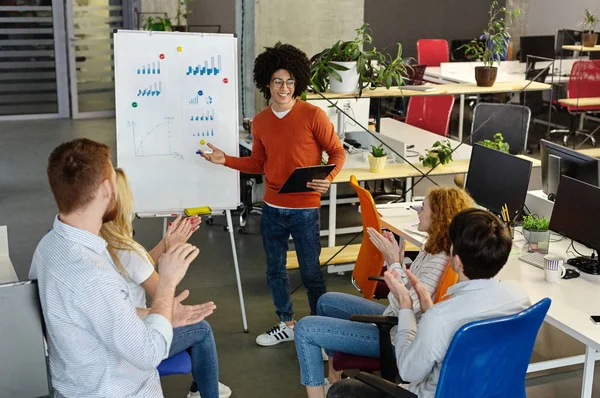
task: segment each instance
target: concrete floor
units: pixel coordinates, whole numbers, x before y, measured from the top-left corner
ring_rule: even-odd
[[[254,343],[256,335],[271,327],[276,321],[270,294],[266,284],[264,258],[258,224],[259,216],[251,216],[245,235],[236,234],[250,333],[243,333],[228,234],[220,227],[225,220],[218,217],[214,226],[205,225],[192,237],[191,242],[201,248],[201,253],[179,288],[191,290],[189,302],[193,303],[213,300],[218,307],[215,313],[208,319],[214,329],[220,358],[220,379],[232,388],[235,397],[251,398],[276,397],[305,397],[304,389],[299,382],[299,369],[294,345],[289,343],[263,349]],[[8,225],[10,254],[19,277],[23,279],[27,276],[32,255],[37,243],[50,228],[57,210],[48,185],[45,170],[48,155],[59,143],[78,137],[87,137],[115,147],[115,134],[114,119],[97,120],[58,120],[15,122],[0,122],[0,225]],[[575,397],[580,396],[582,369],[576,366],[569,371],[535,378],[527,380],[527,397]],[[540,334],[534,355],[535,360],[583,353],[583,346],[545,324]],[[161,220],[135,220],[136,239],[148,248],[161,239]],[[185,397],[191,380],[189,375],[167,377],[162,380],[166,398]],[[326,279],[329,291],[355,292],[349,281],[350,275],[328,275]],[[340,209],[339,225],[357,225],[361,222],[355,208],[348,204]],[[293,296],[298,319],[309,312],[305,292],[302,287]],[[539,171],[535,170],[530,188],[540,189]],[[298,272],[290,272],[292,286],[300,284]],[[425,193],[429,185],[422,183],[416,190],[417,196]],[[441,185],[452,185],[452,178],[438,178]],[[600,396],[600,383],[595,383],[594,392]],[[338,237],[339,245],[353,236]],[[326,225],[326,209],[322,217]]]

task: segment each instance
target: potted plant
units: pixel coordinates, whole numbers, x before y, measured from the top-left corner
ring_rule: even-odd
[[[379,52],[374,48],[364,51],[363,46],[372,44],[372,37],[369,32],[368,24],[363,24],[360,28],[356,29],[357,35],[352,41],[338,41],[331,47],[325,49],[311,58],[311,84],[314,90],[320,92],[325,92],[329,86],[331,92],[348,94],[357,92],[361,95],[363,89],[369,86],[373,89],[380,86],[384,86],[389,89],[394,83],[402,86],[407,67],[402,58],[402,48],[399,43],[396,58]]]
[[[167,17],[152,17],[150,16],[145,19],[143,24],[142,29],[152,31],[171,31],[172,25],[171,20]]]
[[[549,221],[547,218],[543,217],[539,218],[535,218],[531,215],[526,215],[523,220],[523,234],[528,245],[528,253],[536,252],[544,254],[548,254],[550,240]]]
[[[371,145],[371,151],[368,156],[369,162],[369,167],[371,172],[378,173],[382,171],[385,167],[387,159],[387,154],[384,149],[382,144],[378,146]]]
[[[483,31],[482,39],[474,39],[469,43],[460,47],[465,49],[465,54],[481,61],[485,65],[475,67],[475,79],[478,86],[487,87],[491,87],[495,82],[497,75],[497,68],[494,64],[499,65],[502,57],[507,50],[510,38],[509,29],[510,25],[521,12],[521,10],[517,9],[510,11],[505,7],[498,7],[498,2],[494,0],[491,5],[489,13],[490,18],[487,27]]]
[[[489,140],[484,140],[477,143],[481,145],[493,149],[498,150],[505,153],[509,153],[509,149],[510,147],[508,143],[504,142],[503,135],[500,133],[496,133],[493,138],[495,139],[493,141]]]
[[[449,140],[442,141],[437,141],[433,144],[432,149],[426,150],[425,155],[419,155],[419,161],[421,161],[424,167],[435,167],[439,164],[444,165],[452,161],[452,149],[451,144]]]
[[[597,44],[598,34],[593,32],[594,31],[599,22],[599,19],[593,11],[592,13],[589,9],[585,9],[585,15],[580,24],[584,32],[582,35],[582,43],[584,47],[593,47]]]
[[[179,0],[178,4],[177,13],[175,18],[176,24],[172,26],[172,31],[183,32],[187,32],[187,16],[191,13],[191,9],[189,9],[189,0]]]

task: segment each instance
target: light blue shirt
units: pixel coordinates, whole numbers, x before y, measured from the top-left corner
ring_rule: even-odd
[[[142,398],[164,397],[156,367],[168,354],[173,334],[171,323],[163,315],[151,314],[141,321],[132,302],[126,281],[118,272],[106,248],[107,244],[101,237],[63,223],[56,217],[53,229],[40,242],[34,254],[29,278],[38,280],[39,293],[46,326],[52,384],[59,397],[138,397]]]
[[[470,322],[515,314],[529,307],[531,303],[526,293],[516,281],[499,281],[495,279],[482,279],[459,282],[450,287],[446,293],[452,296],[445,301],[437,303],[423,314],[417,326],[414,310],[400,310],[398,317],[398,330],[395,342],[395,347],[398,369],[403,380],[410,382],[408,389],[417,394],[419,398],[434,398],[444,357],[454,335],[459,328]]]

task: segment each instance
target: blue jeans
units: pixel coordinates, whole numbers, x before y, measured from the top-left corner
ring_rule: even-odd
[[[185,350],[189,351],[192,362],[192,374],[194,381],[190,389],[192,392],[198,390],[203,398],[219,398],[218,385],[218,364],[217,351],[211,327],[207,321],[202,321],[195,324],[190,325],[173,329],[173,338],[169,354],[169,357],[177,354]]]
[[[300,274],[308,295],[308,299],[312,315],[316,314],[317,301],[326,291],[324,280],[320,267],[319,259],[321,248],[319,235],[320,227],[320,214],[319,209],[285,209],[275,208],[265,204],[262,209],[261,226],[261,231],[267,264],[267,280],[279,319],[284,322],[293,320],[294,314],[288,276],[286,268],[286,259],[288,248],[288,241],[290,234],[294,240],[295,250],[298,258]]]
[[[379,357],[379,337],[378,328],[374,325],[350,321],[350,316],[354,314],[382,315],[387,306],[352,295],[340,293],[327,293],[319,299],[317,307],[318,316],[311,316],[301,319],[295,327],[295,343],[301,371],[301,383],[306,386],[321,386],[324,382],[323,362],[321,348],[325,349],[331,357],[336,351],[356,355],[374,357]]]

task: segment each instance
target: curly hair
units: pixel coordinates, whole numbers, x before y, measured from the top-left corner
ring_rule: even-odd
[[[429,254],[436,254],[444,252],[450,256],[451,241],[449,233],[449,227],[451,222],[455,215],[465,209],[474,207],[474,202],[467,192],[461,189],[453,188],[445,188],[439,187],[431,189],[427,196],[431,210],[431,224],[428,232],[429,236],[424,248]]]
[[[268,101],[271,97],[271,93],[268,86],[274,73],[278,70],[282,69],[288,71],[295,81],[295,86],[293,96],[295,98],[301,95],[306,89],[310,82],[310,62],[304,52],[291,45],[279,42],[273,47],[267,47],[266,50],[257,57],[254,63],[253,79],[257,87]]]

